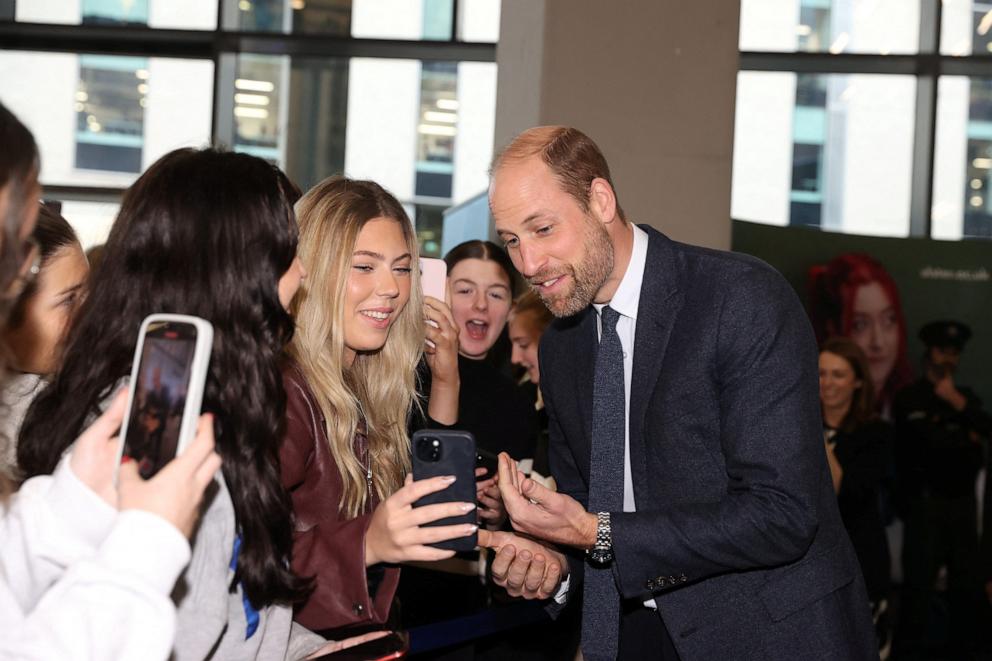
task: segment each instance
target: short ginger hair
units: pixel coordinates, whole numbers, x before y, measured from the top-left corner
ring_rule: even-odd
[[[618,217],[626,221],[605,156],[593,140],[577,129],[564,126],[539,126],[526,130],[518,135],[494,157],[489,174],[494,175],[507,162],[521,161],[537,155],[549,168],[565,192],[574,198],[584,212],[588,212],[590,187],[594,179],[601,178],[608,182],[616,199],[616,212]]]

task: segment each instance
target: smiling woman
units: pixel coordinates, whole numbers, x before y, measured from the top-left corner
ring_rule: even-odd
[[[432,561],[453,555],[425,545],[474,533],[475,526],[420,527],[426,523],[471,511],[475,503],[446,503],[415,522],[410,516],[412,502],[449,484],[441,478],[403,483],[411,465],[407,422],[417,402],[416,367],[425,350],[425,337],[435,345],[427,361],[434,375],[427,414],[436,414],[435,404],[450,381],[438,367],[440,356],[447,355],[453,373],[457,334],[442,301],[425,301],[420,290],[417,242],[410,221],[398,201],[375,182],[330,177],[311,189],[296,206],[300,230],[299,256],[308,273],[291,307],[298,326],[283,375],[287,393],[287,421],[280,457],[283,483],[293,499],[295,522],[292,568],[297,575],[313,577],[314,592],[295,609],[295,620],[313,629],[335,630],[356,625],[382,625],[387,619],[399,576],[398,563],[414,560]],[[437,325],[426,327],[425,317]]]

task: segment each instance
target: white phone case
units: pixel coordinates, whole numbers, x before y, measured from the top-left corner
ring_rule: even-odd
[[[130,377],[127,406],[119,437],[117,464],[119,467],[125,445],[139,374],[138,374],[147,331],[152,324],[164,322],[189,324],[196,328],[196,339],[178,437],[176,456],[180,454],[194,437],[200,416],[205,382],[208,371],[213,341],[213,328],[210,322],[196,316],[160,313],[149,315],[141,324]]]

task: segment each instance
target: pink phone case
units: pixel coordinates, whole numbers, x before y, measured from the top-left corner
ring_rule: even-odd
[[[447,269],[446,263],[442,259],[425,257],[420,259],[421,275],[421,282],[422,290],[425,296],[431,296],[442,301],[446,301]]]

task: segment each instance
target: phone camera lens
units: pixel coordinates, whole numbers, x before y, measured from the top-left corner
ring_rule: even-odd
[[[439,438],[422,438],[418,440],[416,450],[418,458],[423,461],[433,463],[440,461],[442,454],[442,444]]]

